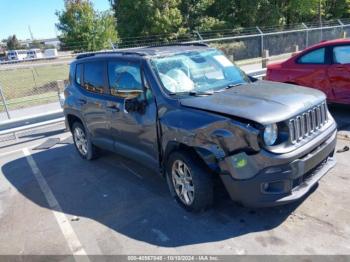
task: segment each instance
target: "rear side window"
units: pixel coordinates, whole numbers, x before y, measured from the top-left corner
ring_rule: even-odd
[[[96,93],[103,93],[104,87],[104,62],[102,61],[95,61],[93,62],[88,62],[84,64],[84,85],[83,87],[88,91]]]
[[[339,64],[350,64],[350,46],[336,46],[338,47],[334,47],[333,51],[334,63]]]
[[[111,95],[124,98],[134,98],[138,96],[142,93],[143,89],[142,85],[140,65],[139,64],[125,61],[118,61],[114,62],[108,62],[108,71],[109,83],[110,91]]]
[[[82,64],[77,64],[76,68],[75,79],[76,83],[80,85],[82,84],[81,82],[82,70],[82,66],[83,68]]]
[[[324,64],[325,62],[325,48],[322,48],[315,50],[308,53],[300,58],[299,58],[298,62],[301,64]]]

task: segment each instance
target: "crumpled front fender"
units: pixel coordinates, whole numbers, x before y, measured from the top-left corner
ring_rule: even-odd
[[[172,143],[182,144],[194,149],[203,160],[210,166],[229,155],[239,151],[256,152],[260,150],[258,139],[259,130],[255,128],[249,123],[243,123],[233,119],[205,112],[189,111],[171,111],[167,117],[163,117],[161,122],[162,136],[162,142],[163,152],[167,152],[167,144]]]

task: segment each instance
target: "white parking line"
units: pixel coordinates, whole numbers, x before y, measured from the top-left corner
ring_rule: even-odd
[[[86,255],[86,252],[83,247],[72,227],[68,219],[64,213],[63,213],[62,209],[54,195],[33,158],[28,148],[24,148],[23,152],[32,171],[50,207],[65,238],[69,247],[74,255]]]

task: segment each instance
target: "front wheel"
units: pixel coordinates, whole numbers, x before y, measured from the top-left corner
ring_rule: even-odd
[[[197,212],[204,210],[211,206],[213,201],[213,186],[212,175],[207,168],[198,157],[195,157],[186,152],[174,152],[169,157],[167,164],[167,180],[170,191],[180,205],[182,206],[187,210]]]

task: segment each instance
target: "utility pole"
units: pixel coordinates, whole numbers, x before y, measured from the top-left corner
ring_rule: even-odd
[[[34,37],[30,26],[28,26],[28,28],[31,38],[32,42],[34,39]]]

